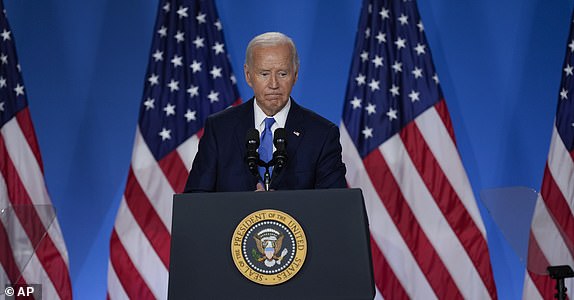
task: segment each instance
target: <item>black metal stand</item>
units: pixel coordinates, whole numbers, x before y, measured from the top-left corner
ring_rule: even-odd
[[[263,178],[264,187],[265,191],[269,191],[270,183],[271,182],[269,168],[270,166],[266,164],[265,167],[264,180]]]
[[[257,171],[257,175],[258,179],[262,181],[264,188],[265,191],[269,191],[271,180],[270,168],[274,166],[275,164],[274,160],[268,161],[270,162],[265,162],[261,160],[260,159],[257,163],[258,167],[263,167],[265,168],[265,172],[263,177],[262,179],[258,172]]]
[[[549,266],[547,269],[550,277],[556,280],[556,291],[555,298],[559,300],[566,300],[566,293],[567,289],[565,285],[564,279],[567,278],[574,277],[574,272],[570,266],[566,265],[561,265],[559,266]]]

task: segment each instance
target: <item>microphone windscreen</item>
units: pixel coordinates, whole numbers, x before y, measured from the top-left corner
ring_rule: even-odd
[[[284,149],[286,142],[286,132],[285,128],[277,128],[274,133],[274,144],[277,149],[279,149],[281,146]]]
[[[247,131],[246,138],[246,145],[247,149],[252,150],[256,150],[259,146],[260,142],[259,137],[259,132],[256,128],[252,128]]]

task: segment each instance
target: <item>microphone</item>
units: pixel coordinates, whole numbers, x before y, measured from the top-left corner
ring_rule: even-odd
[[[247,131],[246,138],[246,148],[245,161],[247,164],[249,169],[254,176],[259,177],[258,167],[258,163],[260,160],[257,150],[260,144],[259,132],[256,128],[252,128]]]
[[[277,169],[283,168],[287,162],[286,139],[286,132],[285,128],[277,128],[274,133],[274,138],[273,142],[275,146],[276,150],[273,154],[273,161]]]

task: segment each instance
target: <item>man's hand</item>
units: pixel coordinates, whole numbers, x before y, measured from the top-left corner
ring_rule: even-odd
[[[256,186],[256,190],[255,190],[256,192],[265,191],[264,187],[262,183],[258,182]]]
[[[256,186],[256,188],[255,192],[265,191],[264,187],[262,183],[258,182]],[[270,189],[269,191],[274,191],[274,189]]]

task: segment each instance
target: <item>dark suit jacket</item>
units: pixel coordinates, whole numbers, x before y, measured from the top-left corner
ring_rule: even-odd
[[[345,175],[346,169],[342,161],[338,127],[329,121],[315,113],[298,105],[292,100],[285,126],[286,134],[288,162],[280,172],[273,172],[270,188],[276,190],[293,189],[342,188],[346,187]],[[244,159],[246,147],[245,139],[247,131],[254,126],[253,98],[247,102],[236,107],[232,107],[208,117],[205,127],[204,134],[200,141],[198,152],[194,160],[184,192],[209,192],[254,191],[257,183],[257,178],[251,174]]]

